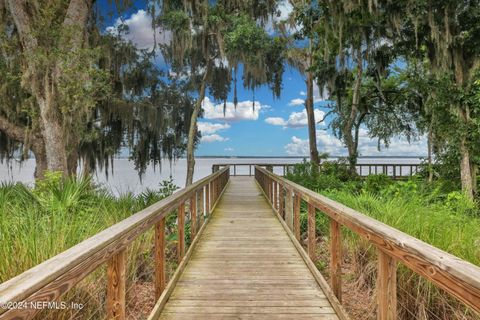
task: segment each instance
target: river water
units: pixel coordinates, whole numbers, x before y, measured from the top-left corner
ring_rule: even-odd
[[[95,173],[94,180],[98,183],[104,185],[115,194],[123,194],[127,192],[139,193],[148,188],[154,189],[158,187],[160,182],[172,177],[174,183],[179,186],[183,186],[186,178],[186,159],[179,159],[171,163],[167,160],[164,161],[161,168],[158,167],[148,166],[144,175],[141,180],[134,168],[134,163],[126,159],[115,159],[114,163],[113,170],[109,169],[108,175],[103,171]],[[211,174],[213,164],[243,163],[282,163],[291,164],[301,162],[304,158],[197,158],[196,162],[194,181]],[[0,164],[0,182],[22,182],[31,185],[34,181],[33,175],[35,167],[35,163],[33,159],[29,159],[22,163],[15,161]],[[391,164],[418,164],[422,160],[418,158],[359,158],[359,164],[382,164],[386,163]],[[239,173],[244,173],[249,172],[247,168],[239,168]]]

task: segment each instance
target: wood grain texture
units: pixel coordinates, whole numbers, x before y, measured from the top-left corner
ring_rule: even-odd
[[[330,218],[330,272],[331,284],[332,290],[340,303],[342,302],[342,250],[341,229],[340,224],[336,221]]]
[[[480,268],[470,263],[441,250],[363,214],[281,177],[275,175],[260,167],[256,167],[256,178],[265,179],[260,175],[265,175],[285,186],[292,188],[301,195],[302,199],[311,204],[336,221],[369,241],[384,252],[414,271],[432,282],[437,286],[448,292],[478,312],[480,312]]]
[[[210,184],[207,184],[205,187],[205,199],[206,203],[205,206],[206,210],[206,214],[207,218],[209,216],[211,212],[210,205]]]
[[[395,260],[390,256],[384,253],[380,250],[377,250],[378,256],[378,267],[377,282],[376,286],[377,290],[377,320],[393,320],[397,319],[397,274],[397,265]]]
[[[191,239],[193,240],[195,237],[197,229],[197,196],[195,192],[195,195],[190,198],[190,223]]]
[[[232,178],[214,211],[206,228],[197,238],[198,242],[187,264],[160,315],[151,319],[291,319],[297,318],[339,319],[329,301],[308,268],[273,211],[252,178],[242,177]]]
[[[107,319],[112,320],[124,320],[126,317],[126,303],[125,299],[126,289],[126,250],[124,249],[111,258],[108,263],[107,272],[107,299],[106,303]]]
[[[166,271],[165,248],[165,217],[156,224],[155,229],[155,296],[157,300],[160,296],[165,288],[166,282]]]
[[[315,260],[316,234],[316,221],[315,217],[316,211],[315,207],[312,204],[308,203],[308,216],[307,237],[308,237],[307,244],[308,256],[309,254],[310,259]]]
[[[300,230],[301,232],[300,212],[301,198],[296,192],[294,195],[294,209],[293,207],[294,213],[294,234],[297,240],[300,241]]]
[[[185,203],[181,203],[178,209],[177,227],[178,229],[177,250],[177,257],[179,262],[182,260],[185,254]]]
[[[285,216],[284,218],[287,225],[290,229],[292,231],[293,231],[294,217],[293,198],[293,194],[292,189],[286,189],[285,194]]]

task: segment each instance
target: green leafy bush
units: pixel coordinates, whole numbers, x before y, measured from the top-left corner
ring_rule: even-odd
[[[388,187],[393,184],[393,180],[388,176],[385,174],[379,174],[375,175],[369,175],[366,179],[363,185],[363,190],[367,192],[375,193],[376,194],[380,194],[382,190],[386,189]]]

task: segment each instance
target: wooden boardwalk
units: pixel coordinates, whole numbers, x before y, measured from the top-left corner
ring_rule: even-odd
[[[232,177],[228,186],[198,242],[187,265],[162,311],[160,319],[339,319],[327,298],[279,221],[252,177]]]
[[[147,319],[330,319],[349,320],[348,315],[342,306],[342,229],[349,230],[370,243],[377,251],[376,304],[375,311],[379,320],[397,320],[397,266],[400,264],[442,289],[471,309],[469,319],[480,319],[480,290],[480,268],[284,178],[260,166],[254,166],[254,177],[231,177],[229,167],[219,169],[212,174],[144,209],[0,285],[0,307],[0,320],[31,320],[42,309],[34,306],[57,301],[83,279],[106,263],[106,319],[125,320],[127,316],[126,308],[127,248],[142,234],[154,228],[154,289],[151,293],[158,301]],[[317,212],[329,218],[329,266],[330,284],[326,282],[312,261],[315,257]],[[166,282],[166,218],[177,219],[178,234],[177,251],[179,264],[174,274]],[[301,208],[307,206],[307,252],[299,242],[300,236]],[[198,223],[190,224],[189,230],[192,241],[189,250],[185,252],[187,218]],[[213,211],[206,221],[200,217]]]

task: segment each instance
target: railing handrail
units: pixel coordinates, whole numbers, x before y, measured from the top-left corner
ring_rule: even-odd
[[[275,174],[256,165],[255,170],[283,185],[285,189],[289,189],[305,201],[326,214],[332,219],[373,243],[377,248],[397,261],[401,262],[413,271],[419,274],[459,299],[467,305],[480,312],[480,267],[457,257],[383,223],[304,187]]]
[[[20,302],[43,290],[52,293],[52,289],[46,290],[46,286],[50,285],[61,278],[62,285],[69,279],[74,279],[73,284],[69,283],[66,288],[57,288],[58,292],[55,297],[49,300],[54,300],[67,291],[82,278],[77,279],[79,275],[83,278],[94,270],[102,263],[113,257],[117,252],[124,248],[144,232],[165,217],[182,203],[194,195],[197,191],[214,181],[224,173],[228,171],[228,166],[210,175],[142,210],[53,257],[5,282],[0,285],[0,305],[9,302]],[[0,308],[0,319],[1,314],[9,310]],[[76,270],[82,268],[86,270]]]

